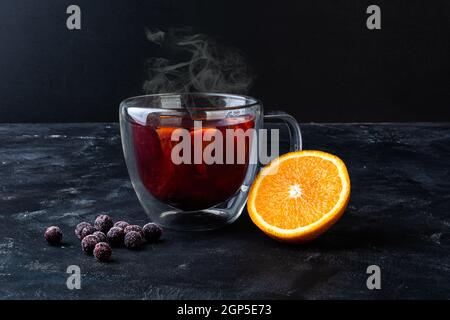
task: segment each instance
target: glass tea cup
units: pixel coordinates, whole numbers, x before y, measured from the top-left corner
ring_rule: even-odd
[[[167,228],[179,230],[209,230],[218,228],[234,222],[242,212],[246,202],[249,189],[261,161],[260,151],[267,145],[267,139],[260,139],[264,120],[282,120],[288,128],[291,151],[300,150],[302,142],[300,129],[295,119],[287,114],[279,112],[264,116],[262,103],[258,100],[247,96],[215,93],[176,93],[138,96],[126,99],[120,105],[120,125],[122,144],[126,163],[132,184],[139,200],[145,211],[151,220]]]

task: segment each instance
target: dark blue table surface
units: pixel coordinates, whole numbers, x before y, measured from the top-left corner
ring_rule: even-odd
[[[2,124],[0,128],[0,299],[184,299],[259,298],[290,299],[359,298],[364,299],[387,298],[450,298],[450,124],[303,124],[304,148],[324,150],[338,155],[347,163],[352,183],[351,201],[342,219],[322,237],[306,245],[293,246],[279,243],[265,236],[251,223],[246,211],[233,225],[214,232],[188,233],[167,231],[161,243],[147,246],[138,252],[116,248],[112,263],[101,264],[81,252],[79,243],[73,234],[74,225],[83,220],[91,221],[101,212],[108,212],[114,218],[142,224],[148,220],[140,206],[129,181],[122,153],[118,124]],[[45,226],[57,224],[64,230],[64,246],[48,247],[42,237]],[[366,268],[374,264],[381,267],[381,290],[368,290],[366,286]],[[79,265],[82,274],[80,290],[69,290],[66,286],[68,265]]]

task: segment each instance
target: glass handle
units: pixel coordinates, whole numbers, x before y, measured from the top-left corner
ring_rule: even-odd
[[[302,139],[301,130],[299,125],[295,118],[288,114],[284,112],[280,111],[273,111],[264,115],[264,119],[277,119],[281,120],[286,123],[289,129],[290,143],[290,151],[295,151],[302,150]]]

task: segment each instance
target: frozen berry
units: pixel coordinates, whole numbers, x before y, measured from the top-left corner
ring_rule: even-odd
[[[108,231],[107,236],[108,240],[111,245],[116,246],[122,245],[124,237],[124,232],[121,228],[117,227],[113,227]]]
[[[82,249],[85,253],[90,254],[92,254],[95,247],[98,242],[99,244],[99,239],[95,236],[91,234],[92,235],[88,235],[82,239],[81,243]]]
[[[125,226],[124,233],[126,234],[132,231],[134,231],[140,233],[141,237],[144,238],[144,235],[141,227],[137,225],[130,225],[126,227]]]
[[[92,234],[92,235],[96,236],[99,240],[101,242],[105,242],[107,241],[107,237],[104,233],[100,231],[97,231]]]
[[[98,261],[105,262],[109,260],[112,254],[112,250],[108,243],[104,242],[100,242],[96,244],[93,252],[95,257]]]
[[[91,224],[87,222],[82,222],[78,224],[75,229],[75,233],[77,237],[81,240],[82,239],[81,234],[82,229],[88,226],[91,226]]]
[[[149,242],[155,242],[161,237],[163,230],[158,224],[154,223],[149,223],[145,225],[144,224],[143,231],[145,239]]]
[[[124,229],[128,226],[131,225],[127,222],[123,221],[119,221],[115,223],[114,226],[114,227],[118,227]]]
[[[62,239],[62,233],[59,227],[55,226],[50,226],[45,230],[44,237],[48,243],[52,245],[59,245]]]
[[[106,215],[100,215],[95,219],[94,226],[98,231],[100,231],[106,233],[112,228],[114,224],[112,219],[110,216]]]
[[[80,235],[82,240],[83,239],[88,235],[90,235],[97,231],[93,226],[89,225],[85,227],[81,230]]]
[[[130,231],[124,235],[124,243],[127,248],[132,249],[137,249],[142,245],[143,239],[140,233],[136,231]]]

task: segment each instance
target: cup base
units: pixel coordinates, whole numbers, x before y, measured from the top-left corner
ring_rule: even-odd
[[[190,211],[172,210],[161,213],[157,222],[165,228],[180,231],[207,231],[221,228],[234,222],[238,218],[240,214],[231,214],[225,210],[211,209],[205,209],[207,210]]]

